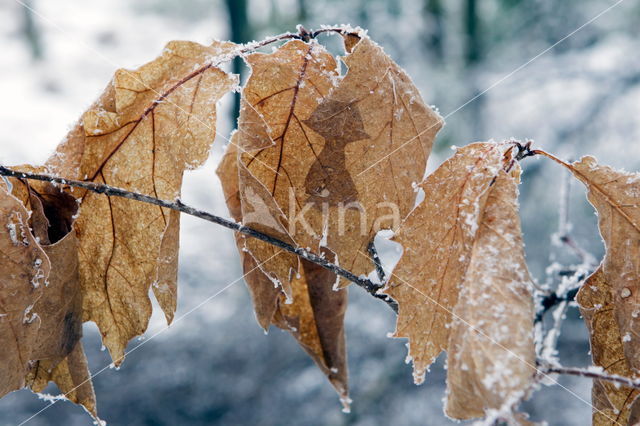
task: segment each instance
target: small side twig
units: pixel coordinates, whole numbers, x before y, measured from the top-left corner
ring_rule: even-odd
[[[561,333],[562,326],[568,306],[568,301],[562,301],[553,313],[553,325],[547,332],[543,339],[540,351],[540,358],[549,363],[553,364],[557,364],[559,361],[557,357],[558,354],[557,343]]]
[[[358,32],[353,32],[341,27],[328,27],[313,31],[314,30],[308,30],[301,25],[297,25],[298,33],[289,32],[267,38],[261,41],[248,43],[238,51],[241,54],[245,54],[258,49],[280,41],[296,39],[306,42],[316,38],[321,34],[328,33],[335,33],[343,35],[352,34],[350,35],[358,36]]]
[[[380,282],[379,288],[383,287],[384,283],[386,283],[386,275],[384,270],[380,259],[376,249],[374,239],[368,244],[368,252],[371,257],[372,261],[374,264],[376,271],[378,277]]]
[[[519,142],[516,142],[516,146],[518,150],[516,154],[515,159],[516,161],[520,161],[527,157],[532,156],[536,155],[535,154],[531,149],[531,147],[533,143],[534,142],[530,140],[523,144]]]
[[[328,261],[323,257],[299,247],[295,247],[287,243],[251,228],[205,211],[200,210],[182,203],[179,199],[173,202],[159,199],[146,195],[129,191],[103,184],[66,179],[54,176],[16,171],[0,165],[0,175],[22,179],[29,179],[50,182],[68,186],[82,188],[100,194],[125,198],[174,210],[217,224],[250,237],[258,239],[296,255],[320,266],[354,283],[368,292],[374,297],[383,301],[397,313],[398,309],[397,303],[389,296],[377,293],[380,285],[368,279],[357,276],[353,273]]]
[[[596,379],[617,383],[626,387],[637,389],[640,389],[640,378],[631,378],[613,374],[609,374],[592,369],[588,369],[572,367],[554,366],[550,366],[540,369],[547,374],[558,374],[578,376],[587,378]]]
[[[553,292],[543,298],[540,302],[542,308],[536,315],[535,322],[540,322],[543,318],[546,313],[556,306],[562,303],[566,303],[575,301],[575,298],[579,290],[579,286],[575,288],[560,296],[555,292]]]

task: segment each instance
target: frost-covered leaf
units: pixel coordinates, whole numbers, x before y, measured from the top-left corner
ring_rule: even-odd
[[[623,172],[598,164],[595,158],[587,156],[570,166],[574,175],[588,187],[588,199],[598,212],[599,228],[606,247],[606,253],[601,266],[604,281],[610,286],[612,295],[612,314],[618,325],[625,357],[633,371],[640,373],[640,203],[640,174]]]
[[[495,143],[475,143],[460,149],[419,185],[425,192],[425,200],[416,207],[402,224],[394,240],[403,245],[404,252],[384,292],[398,302],[399,310],[394,337],[404,337],[409,339],[409,355],[413,361],[415,383],[421,383],[428,368],[442,351],[447,349],[451,330],[452,312],[458,300],[458,295],[470,261],[473,248],[491,186],[503,166],[503,155],[509,146]]]
[[[190,42],[177,41],[168,43],[161,56],[136,70],[118,70],[100,98],[84,115],[46,164],[50,170],[60,176],[107,184],[164,199],[172,200],[179,196],[183,172],[205,162],[215,135],[216,102],[237,83],[235,78],[215,66],[234,52],[237,47],[230,43],[215,42],[209,47]],[[81,200],[80,213],[75,225],[79,243],[79,269],[81,286],[84,294],[84,320],[96,322],[102,334],[104,343],[117,365],[122,362],[126,345],[131,338],[145,332],[152,309],[148,294],[150,285],[168,320],[172,320],[175,307],[175,273],[177,254],[178,217],[159,207],[120,198],[111,198],[94,193],[74,190],[72,194]]]
[[[291,41],[272,53],[258,53],[246,57],[252,73],[243,91],[243,101],[236,140],[239,148],[238,166],[240,207],[243,224],[287,242],[324,255],[357,274],[367,273],[372,267],[365,249],[379,229],[395,227],[414,205],[416,194],[412,185],[422,178],[434,138],[442,123],[440,117],[423,103],[417,90],[405,73],[371,39],[355,37],[346,43],[349,54],[343,59],[349,69],[344,77],[339,76],[336,61],[324,48],[315,42]],[[343,320],[347,294],[331,290],[338,283],[335,276],[260,241],[248,239],[243,244],[264,273],[281,287],[293,304],[283,304],[283,295],[276,298],[272,291],[252,289],[260,323],[267,324],[273,312],[276,319],[284,318],[302,345],[328,375],[340,393],[346,398],[346,365],[344,351]],[[278,319],[278,326],[287,325]]]
[[[591,354],[594,365],[602,368],[605,373],[629,377],[635,376],[628,363],[623,350],[623,340],[614,313],[614,295],[601,266],[594,274],[590,276],[581,288],[577,296],[577,301],[580,306],[580,310],[589,331],[590,339]],[[631,406],[640,393],[637,389],[627,388],[608,381],[594,379],[592,389],[593,417],[593,425],[597,426],[627,424],[630,417]]]
[[[244,88],[237,138],[240,153],[239,182],[243,223],[292,244],[313,248],[318,246],[311,229],[305,225],[304,218],[298,224],[294,219],[301,211],[316,215],[313,206],[305,206],[306,195],[304,183],[306,174],[315,160],[315,154],[322,146],[322,142],[303,124],[328,94],[337,76],[336,60],[318,43],[308,44],[294,39],[271,54],[258,53],[247,56],[247,62],[251,68],[251,75]],[[287,253],[272,259],[276,249],[260,241],[247,240],[246,245],[265,273],[282,285],[290,295],[291,291],[289,284],[298,269],[298,259]]]
[[[344,404],[348,407],[348,380],[343,320],[347,304],[347,290],[334,291],[331,286],[336,280],[335,275],[319,266],[303,261],[300,275],[294,278],[291,284],[291,302],[287,303],[286,297],[280,288],[259,268],[255,258],[244,249],[247,241],[241,234],[236,234],[236,240],[241,258],[246,282],[251,294],[257,321],[266,330],[273,324],[290,332],[326,375],[338,392]],[[222,183],[227,205],[234,220],[241,221],[242,216],[238,178],[238,158],[236,144],[238,133],[235,133],[219,166],[217,172]]]
[[[270,233],[286,234],[295,244],[317,252],[322,245],[335,253],[339,264],[357,274],[368,273],[372,266],[366,254],[366,247],[379,229],[394,228],[414,206],[416,194],[412,185],[422,179],[435,134],[443,124],[441,118],[423,103],[419,93],[405,72],[386,55],[378,45],[365,36],[347,42],[348,54],[343,60],[349,69],[343,77],[338,76],[335,59],[316,43],[289,42],[273,54],[254,54],[247,58],[253,72],[243,92],[244,102],[239,125],[242,164],[257,184],[247,185],[253,191],[245,193],[241,169],[241,193],[248,204],[262,206],[262,215],[253,215],[259,220],[248,225],[270,226]],[[286,290],[292,275],[289,269],[267,263],[264,269],[280,281]],[[260,242],[248,247],[257,259],[264,261],[272,255]],[[277,208],[269,208],[268,203],[256,188],[259,183],[275,201]],[[297,267],[291,260],[287,267]]]
[[[36,345],[41,322],[41,318],[33,310],[36,303],[41,297],[52,267],[46,254],[36,241],[29,228],[29,213],[18,199],[8,193],[3,183],[0,183],[0,270],[2,281],[0,288],[0,396],[25,386],[25,376],[28,371],[33,349]]]
[[[281,290],[258,266],[254,258],[244,250],[245,240],[243,234],[235,233],[235,237],[245,276],[244,277],[251,295],[257,320],[261,327],[266,331],[273,322],[273,317],[276,311]],[[242,222],[242,216],[238,178],[238,152],[236,143],[238,133],[234,133],[217,170],[217,174],[221,182],[227,206],[231,216],[236,222]]]
[[[348,302],[347,289],[333,291],[332,286],[336,279],[335,274],[319,266],[303,260],[299,277],[294,278],[292,285],[292,303],[287,303],[284,295],[280,295],[278,309],[274,317],[274,324],[281,328],[289,331],[325,374],[338,393],[345,409],[349,410],[348,379],[347,360],[344,327],[344,317]],[[327,251],[325,255],[330,259],[331,254]]]
[[[533,338],[533,300],[530,289],[531,280],[526,266],[517,203],[517,178],[501,171],[489,191],[460,291],[457,303],[452,311],[453,319],[449,335],[447,371],[448,396],[445,410],[448,416],[458,419],[467,419],[486,416],[488,410],[512,409],[509,405],[522,398],[528,389],[535,371],[535,354]]]
[[[56,363],[69,354],[82,335],[82,292],[79,284],[78,267],[78,244],[76,236],[72,231],[73,219],[78,207],[75,199],[48,182],[29,182],[12,179],[12,194],[31,210],[29,220],[33,235],[52,266],[42,296],[35,302],[33,310],[41,320],[36,344],[32,349],[31,360],[57,359]],[[20,166],[21,170],[30,169],[37,172],[41,169],[28,166]]]
[[[30,249],[43,254],[35,262],[40,264],[40,275],[36,281],[29,280],[22,276],[24,287],[33,291],[37,297],[23,315],[23,327],[35,328],[32,340],[20,348],[18,355],[27,362],[26,368],[15,368],[12,363],[2,364],[14,369],[13,374],[22,374],[23,382],[19,387],[26,386],[37,392],[43,391],[49,381],[53,381],[69,400],[82,405],[93,417],[97,419],[96,402],[88,368],[80,340],[82,335],[82,295],[79,282],[77,239],[71,227],[77,207],[75,199],[48,183],[36,182],[35,187],[12,178],[12,190],[17,199],[2,190],[1,198],[30,207],[30,216],[24,212],[16,216],[17,208],[12,212],[5,212],[9,218],[27,218],[26,227],[19,230],[23,243],[28,241]],[[7,269],[5,253],[3,249],[3,260],[0,269],[3,279],[10,273]],[[13,347],[3,342],[3,358],[15,352]],[[22,292],[18,292],[10,298],[2,298],[3,304],[16,301],[14,297]],[[43,282],[34,289],[33,282]],[[0,322],[4,322],[9,317],[1,316]],[[21,327],[13,327],[19,335]],[[7,337],[4,331],[0,336]],[[11,378],[12,374],[2,375]],[[22,166],[23,171],[29,166]],[[13,289],[10,284],[6,289]]]
[[[352,36],[347,36],[346,48],[349,53],[343,59],[348,71],[305,123],[324,143],[305,179],[307,202],[314,202],[318,205],[328,204],[331,213],[328,228],[319,216],[312,217],[311,224],[319,236],[326,227],[326,246],[335,253],[339,264],[358,275],[368,273],[371,269],[370,259],[365,255],[367,246],[380,229],[395,229],[415,205],[416,195],[414,184],[422,180],[434,140],[443,123],[441,117],[424,103],[419,92],[407,74],[374,42],[364,35],[355,45]],[[353,208],[348,211],[343,221],[340,216],[340,204],[355,203],[365,214]],[[341,278],[344,286],[349,283]]]

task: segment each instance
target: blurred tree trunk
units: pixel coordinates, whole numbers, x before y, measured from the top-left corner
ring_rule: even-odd
[[[370,19],[368,10],[368,6],[367,0],[360,0],[358,7],[358,11],[357,14],[359,22],[356,24],[366,29],[369,28],[369,23]]]
[[[270,25],[275,26],[273,27],[278,27],[280,22],[280,14],[278,2],[277,0],[270,0],[270,6],[269,21]]]
[[[24,4],[21,8],[23,13],[23,32],[31,53],[32,59],[36,61],[43,59],[44,53],[40,29],[36,24],[32,10],[33,6],[33,2],[29,0],[25,0]]]
[[[481,36],[482,32],[481,29],[482,22],[479,13],[477,0],[465,0],[464,12],[463,16],[464,22],[464,62],[465,72],[468,76],[470,98],[479,95],[480,91],[478,81],[478,70],[483,60],[483,46]],[[469,117],[471,135],[471,139],[478,140],[483,139],[483,119],[482,114],[484,99],[481,95],[467,106]]]
[[[444,63],[444,50],[443,46],[444,42],[444,7],[441,0],[424,0],[423,9],[423,19],[425,26],[425,43],[427,49],[439,63]]]
[[[248,18],[248,0],[225,0],[226,7],[228,12],[230,25],[230,40],[236,43],[245,43],[252,40],[252,30]],[[232,112],[232,117],[234,124],[240,112],[240,93],[235,93],[234,102],[234,106]],[[242,58],[236,57],[233,61],[233,72],[240,75],[241,81],[244,67]]]
[[[469,66],[473,65],[480,61],[482,56],[482,48],[480,28],[480,21],[477,8],[477,0],[465,0],[464,22],[465,40],[465,64]]]
[[[299,0],[297,1],[298,7],[298,19],[300,24],[305,23],[308,18],[308,11],[307,4],[306,0]]]

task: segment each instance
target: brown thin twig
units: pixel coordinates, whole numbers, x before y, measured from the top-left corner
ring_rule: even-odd
[[[558,374],[578,376],[587,378],[603,380],[619,384],[629,388],[640,389],[640,379],[635,379],[618,375],[610,374],[582,368],[557,366],[549,366],[541,369],[541,370],[549,374]]]
[[[359,276],[328,261],[323,257],[300,247],[295,247],[287,243],[251,228],[222,217],[195,208],[182,203],[178,198],[173,202],[159,199],[146,195],[129,191],[103,184],[73,180],[43,174],[39,174],[16,171],[0,165],[0,176],[4,176],[50,182],[68,186],[82,188],[93,192],[110,196],[116,196],[150,204],[178,211],[214,223],[243,234],[260,240],[289,252],[320,266],[354,283],[368,292],[374,297],[383,301],[397,313],[398,309],[397,303],[389,296],[377,293],[381,286],[368,279]]]
[[[379,278],[380,282],[379,288],[382,288],[386,280],[386,275],[380,259],[373,239],[368,246],[368,251],[372,261],[374,264],[378,278]]]
[[[335,33],[345,35],[345,34],[358,36],[358,32],[352,32],[340,27],[332,27],[319,29],[314,31],[305,29],[302,25],[297,25],[298,32],[296,33],[289,32],[267,38],[259,42],[247,43],[243,48],[238,51],[240,55],[280,41],[290,39],[295,39],[307,42],[316,38],[321,34],[328,33]]]
[[[377,293],[381,286],[368,279],[356,276],[355,274],[336,265],[316,254],[299,247],[296,247],[263,233],[235,222],[195,208],[182,203],[179,199],[172,202],[102,184],[66,179],[60,177],[16,171],[0,165],[0,176],[14,177],[20,179],[29,179],[50,182],[62,185],[81,188],[104,195],[121,197],[178,211],[222,226],[250,237],[258,239],[292,253],[347,279],[362,288],[374,297],[383,301],[397,314],[399,309],[396,301],[386,295]],[[622,376],[606,374],[601,372],[578,368],[557,366],[546,366],[538,369],[543,373],[571,375],[614,382],[630,388],[640,389],[640,379],[634,379]],[[378,259],[376,254],[373,259]]]
[[[609,204],[637,231],[640,232],[640,228],[635,223],[621,207],[597,184],[589,181],[586,176],[577,169],[571,164],[566,162],[555,156],[543,150],[536,149],[531,151],[531,155],[540,155],[548,158],[570,170],[575,175],[581,179],[597,192],[604,197]]]

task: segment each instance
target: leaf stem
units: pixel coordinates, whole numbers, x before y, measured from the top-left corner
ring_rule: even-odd
[[[531,151],[531,155],[541,155],[550,159],[568,169],[586,185],[590,189],[592,189],[599,193],[605,199],[609,205],[617,211],[636,231],[640,232],[640,228],[621,207],[618,203],[617,203],[596,183],[591,181],[581,172],[571,164],[564,161],[554,155],[542,150],[538,149]]]
[[[82,188],[93,192],[110,196],[116,196],[150,204],[178,211],[222,226],[250,237],[258,239],[289,252],[320,266],[354,283],[369,293],[374,297],[385,302],[394,312],[398,312],[397,303],[389,296],[376,293],[380,288],[379,284],[359,276],[328,261],[321,256],[300,247],[296,247],[271,236],[258,231],[254,229],[205,211],[194,208],[183,203],[178,199],[173,202],[159,199],[146,195],[103,184],[73,180],[48,175],[16,171],[0,165],[0,175],[10,177],[50,182],[68,186]]]
[[[345,28],[339,27],[331,27],[319,29],[314,31],[310,30],[306,30],[303,26],[299,25],[297,33],[288,32],[275,36],[267,38],[259,42],[246,43],[243,48],[238,51],[241,55],[249,52],[283,40],[294,39],[301,40],[307,42],[312,39],[317,38],[320,34],[332,32],[339,34],[348,34],[358,36],[357,32],[350,31]]]
[[[386,282],[386,275],[380,259],[376,248],[374,240],[372,239],[368,246],[368,250],[369,254],[376,269],[376,272],[381,284],[380,283],[379,288],[382,288],[384,283]]]

